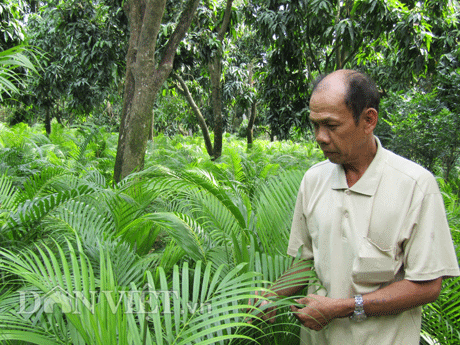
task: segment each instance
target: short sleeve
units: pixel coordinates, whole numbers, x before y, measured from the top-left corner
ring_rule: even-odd
[[[417,213],[410,237],[406,242],[404,249],[404,257],[405,279],[417,281],[426,280],[432,280],[441,277],[460,275],[458,263],[446,216],[444,205],[440,191],[426,194],[422,200]]]
[[[304,192],[303,186],[305,181],[303,181],[299,190],[293,216],[290,236],[287,254],[293,257],[297,257],[300,248],[300,258],[306,260],[313,259],[313,253],[311,236],[309,234],[303,205],[305,201]]]

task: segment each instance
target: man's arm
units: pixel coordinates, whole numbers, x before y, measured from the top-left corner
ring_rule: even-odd
[[[364,310],[367,316],[375,316],[394,315],[421,305],[427,304],[436,300],[441,290],[442,277],[437,279],[428,281],[414,281],[404,280],[393,283],[384,288],[378,290],[369,294],[363,295],[364,306]],[[301,309],[291,306],[291,309],[302,324],[307,327],[314,330],[320,330],[332,320],[336,318],[342,318],[351,316],[354,312],[355,304],[354,298],[342,299],[336,299],[314,295],[310,295],[297,301],[298,303],[307,305]]]

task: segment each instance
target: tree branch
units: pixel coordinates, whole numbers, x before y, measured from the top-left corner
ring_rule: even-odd
[[[154,66],[154,57],[156,46],[157,38],[159,31],[161,27],[162,18],[164,14],[166,4],[166,0],[147,0],[145,9],[143,14],[143,18],[141,18],[142,27],[139,35],[138,54],[144,56],[143,61],[151,61]],[[146,44],[140,44],[142,43],[148,43]]]
[[[309,34],[310,30],[308,20],[307,22],[307,40],[308,46],[310,53],[310,57],[311,55],[314,64],[319,73],[321,74],[321,70],[316,58],[314,53],[313,55],[313,53],[311,45],[311,40]],[[309,72],[310,74],[310,71]]]
[[[227,29],[229,25],[231,17],[232,6],[233,0],[227,0],[226,9],[225,9],[223,21],[221,26],[218,32],[218,39],[219,41],[223,41],[224,36]]]
[[[172,75],[173,79],[177,81],[180,84],[181,88],[178,88],[183,95],[185,96],[195,115],[198,121],[200,127],[202,131],[204,139],[207,152],[211,158],[213,155],[213,149],[208,129],[205,120],[198,107],[194,101],[192,96],[185,82],[179,74],[173,73]]]
[[[177,25],[174,31],[168,41],[165,51],[164,55],[160,63],[160,67],[165,66],[172,69],[174,59],[178,46],[180,42],[184,37],[190,26],[193,19],[200,0],[188,0],[182,12]]]

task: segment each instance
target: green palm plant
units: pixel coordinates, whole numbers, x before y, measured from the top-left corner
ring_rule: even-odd
[[[267,253],[273,255],[286,253],[288,243],[293,211],[299,186],[305,172],[297,170],[291,170],[279,174],[275,177],[270,178],[265,184],[260,186],[256,197],[257,227],[257,233],[260,240]]]
[[[0,178],[0,229],[3,229],[9,220],[11,212],[14,208],[16,195],[16,190],[13,186],[12,180],[5,175],[1,175]],[[9,241],[8,237],[5,232],[0,230],[0,242],[4,244]]]
[[[135,179],[142,179],[148,181],[142,190],[159,190],[162,197],[169,201],[167,210],[172,211],[187,224],[186,229],[181,230],[184,226],[174,226],[181,233],[191,237],[191,241],[175,238],[176,242],[184,248],[183,243],[196,241],[194,250],[187,249],[188,257],[196,260],[197,255],[215,264],[225,264],[228,270],[243,262],[247,263],[246,272],[254,271],[261,272],[265,280],[274,282],[290,265],[292,260],[285,255],[290,219],[298,188],[303,172],[286,173],[282,179],[272,181],[264,192],[267,199],[272,192],[280,199],[287,198],[292,205],[282,203],[277,199],[271,204],[265,203],[263,197],[260,203],[252,203],[245,192],[249,189],[237,187],[244,181],[244,169],[234,169],[241,172],[227,175],[231,177],[239,176],[235,187],[231,179],[217,179],[211,172],[196,169],[175,171],[160,166],[136,175]],[[289,337],[295,341],[299,328],[288,309],[284,309],[275,325],[265,325],[262,331],[250,332],[251,336],[262,343],[278,343]],[[273,246],[274,236],[259,242],[256,217],[260,216],[256,207],[260,207],[260,214],[264,214],[260,224],[269,223],[273,219],[275,206],[279,208],[277,220],[282,224],[282,232],[275,223],[266,233],[274,229],[282,234],[283,240],[278,246]],[[139,238],[133,229],[126,229],[127,238]],[[259,255],[258,250],[265,250],[260,246],[262,242],[266,245],[267,250],[270,254]],[[137,222],[143,222],[156,213],[141,217]],[[233,159],[233,166],[238,168],[238,160]],[[312,275],[312,284],[318,280]],[[247,334],[243,327],[240,332]],[[258,197],[256,193],[254,200]]]
[[[10,202],[10,208],[8,211],[8,218],[0,230],[3,238],[7,238],[10,242],[9,246],[15,245],[22,246],[32,242],[46,234],[47,230],[43,227],[43,223],[49,218],[53,218],[56,212],[67,203],[77,199],[82,199],[95,193],[93,186],[81,179],[77,178],[64,169],[60,168],[49,168],[36,175],[25,183],[22,190],[16,190],[15,196],[14,200]]]
[[[37,167],[47,163],[38,157],[37,156],[37,147],[29,140],[30,136],[27,125],[23,124],[18,124],[12,128],[8,128],[0,123],[0,141],[2,144],[0,150],[0,174],[7,174],[11,176],[15,179],[15,184],[19,185],[25,181],[30,176],[37,172]]]
[[[99,172],[108,180],[112,182],[113,169],[114,165],[114,159],[116,155],[116,142],[113,142],[114,135],[110,133],[107,133],[103,127],[99,127],[93,124],[87,123],[76,128],[80,141],[75,143],[75,147],[69,152],[70,158],[66,162],[67,166],[71,169],[76,172],[93,170]]]
[[[446,209],[446,213],[449,225],[451,229],[452,238],[457,245],[460,243],[460,217],[459,196],[458,194],[460,189],[458,180],[453,180],[447,181],[442,178],[438,178],[437,181],[441,191]]]
[[[25,237],[21,229],[43,228],[49,235],[45,241],[24,249],[20,253],[4,249],[2,263],[3,281],[9,281],[9,285],[13,290],[19,282],[15,283],[6,272],[26,282],[19,291],[34,291],[45,295],[58,286],[68,293],[86,287],[116,291],[129,286],[135,292],[145,274],[150,285],[159,284],[165,289],[168,284],[183,286],[184,272],[180,275],[181,282],[174,282],[176,273],[172,273],[173,281],[168,283],[169,271],[161,268],[155,274],[145,273],[149,263],[149,258],[144,259],[137,257],[125,243],[114,239],[114,228],[123,229],[137,224],[131,224],[153,200],[148,190],[143,190],[138,181],[126,181],[114,190],[106,189],[103,177],[91,174],[87,180],[75,177],[63,168],[46,171],[26,183],[22,191],[14,190],[6,177],[2,179],[1,195],[5,205],[11,205],[11,212],[2,228],[9,236],[14,231],[22,242]],[[17,316],[14,311],[20,301],[8,298],[0,308],[2,312],[0,317],[5,321],[2,331],[2,339],[27,339],[36,343],[63,343],[61,339],[67,339],[64,343],[82,344],[87,343],[101,343],[101,337],[97,330],[117,329],[116,334],[147,343],[153,343],[151,333],[146,331],[145,320],[137,314],[109,316],[103,325],[97,322],[107,314],[110,303],[106,302],[104,307],[97,306],[94,312],[96,317],[83,313],[79,316],[70,316],[65,312],[70,307],[65,304],[47,313],[40,310],[36,318]],[[193,330],[211,328],[218,333],[209,340],[200,337],[199,342],[223,339],[234,337],[229,331],[239,324],[229,324],[228,320],[239,316],[226,306],[226,314],[220,316],[221,311],[214,311],[209,320],[222,320],[222,324],[206,326],[205,317],[194,316],[195,324]],[[145,219],[159,223],[178,235],[176,239],[193,259],[194,247],[187,244],[190,240],[176,224],[191,222],[171,213],[150,213]],[[168,340],[174,332],[171,327],[179,322],[170,323],[161,317],[154,322],[155,334],[161,334],[160,327]],[[234,288],[244,274],[238,274],[243,268],[238,266],[224,291],[228,303],[232,300],[227,296]],[[219,278],[210,278],[215,271],[210,262],[203,279],[209,282],[221,281],[222,275],[229,277],[230,272],[223,272],[223,266],[219,268]],[[248,298],[247,294],[254,290],[253,274],[246,274],[248,291],[240,298]],[[130,304],[141,302],[123,300],[121,308],[133,309]],[[92,296],[82,292],[83,306]],[[138,324],[138,332],[126,333],[126,323],[133,331]],[[68,240],[69,236],[77,238],[74,245]],[[112,339],[115,333],[110,333],[103,340]],[[114,295],[113,302],[124,296]],[[108,285],[103,285],[103,281],[109,281]],[[208,299],[199,303],[210,303]],[[195,282],[201,288],[204,284]],[[151,298],[157,297],[153,291]],[[188,326],[191,322],[181,322]],[[164,224],[169,218],[170,224]]]
[[[205,153],[204,148],[203,139],[200,137],[187,137],[177,136],[173,138],[160,134],[147,144],[145,167],[149,168],[153,166],[160,165],[165,166],[174,170],[187,169],[193,168],[203,164],[209,160],[209,156]]]
[[[132,187],[153,198],[147,201],[151,211],[143,214],[136,214],[134,218],[122,216],[127,226],[117,227],[116,234],[136,247],[139,254],[145,254],[153,245],[161,230],[166,230],[173,240],[166,250],[175,253],[178,260],[181,252],[194,260],[200,260],[226,264],[230,267],[249,260],[251,255],[247,249],[275,254],[285,253],[292,214],[298,188],[303,172],[297,171],[275,175],[280,166],[261,159],[259,164],[251,164],[249,157],[230,147],[221,162],[208,170],[196,169],[169,169],[163,166],[153,166],[140,173],[131,175],[122,185],[131,186],[131,181],[135,181]],[[173,250],[174,246],[179,246],[182,251]],[[130,207],[138,209],[133,203]]]
[[[145,171],[133,178],[141,178],[146,181],[143,190],[154,190],[161,196],[166,212],[173,212],[184,224],[180,227],[188,230],[181,233],[188,233],[190,237],[195,239],[196,254],[201,253],[203,260],[207,260],[207,255],[213,250],[218,250],[227,253],[227,262],[233,258],[231,245],[244,234],[247,234],[251,220],[250,205],[244,197],[229,186],[219,182],[212,174],[206,171],[196,169],[192,170],[175,171],[162,167],[157,167]],[[138,222],[154,217],[159,217],[154,213],[143,216]],[[128,237],[134,237],[135,233],[130,228]],[[176,242],[181,246],[182,241],[176,237]],[[180,222],[176,221],[176,226],[180,226]]]
[[[422,344],[441,344],[452,345],[460,343],[460,277],[444,280],[442,289],[440,295],[436,301],[423,307],[422,332]]]
[[[30,127],[26,124],[20,123],[12,127],[8,127],[0,123],[0,174],[6,174],[10,176],[14,179],[14,184],[21,187],[27,179],[39,173],[43,170],[49,167],[64,166],[65,158],[65,151],[59,146],[52,143],[49,138],[43,134],[43,129],[39,126]]]
[[[1,52],[0,53],[0,101],[3,101],[3,95],[6,94],[11,97],[14,93],[18,93],[21,86],[25,84],[24,80],[22,79],[17,71],[18,68],[26,69],[34,73],[38,73],[36,67],[38,64],[36,59],[31,59],[26,55],[32,55],[36,53],[30,47],[22,46],[17,46]],[[31,61],[35,60],[34,63]]]
[[[203,266],[199,260],[192,270],[186,262],[182,267],[174,266],[172,277],[169,281],[164,270],[158,269],[158,284],[149,270],[145,272],[144,286],[131,281],[128,287],[119,285],[117,277],[112,265],[111,251],[100,250],[99,263],[100,274],[96,275],[95,270],[79,241],[74,245],[67,239],[66,247],[54,242],[54,249],[42,242],[34,248],[15,253],[0,249],[0,266],[5,273],[25,284],[17,292],[21,297],[5,299],[0,300],[0,320],[0,340],[24,340],[37,344],[210,344],[223,344],[227,340],[237,338],[251,339],[246,335],[235,332],[238,327],[255,327],[244,323],[244,319],[251,316],[246,311],[254,308],[246,303],[247,299],[255,297],[256,284],[263,284],[256,273],[241,273],[242,264],[225,274],[222,266],[214,271],[211,264]],[[35,292],[33,301],[21,302],[30,307],[35,311],[24,317],[24,310],[18,313],[18,298],[26,298],[31,291]],[[38,292],[42,299],[38,306],[36,297]]]
[[[249,162],[245,163],[234,150],[231,154],[232,168],[225,164],[214,168],[212,172],[198,169],[174,170],[159,166],[151,168],[136,176],[147,181],[142,189],[160,196],[164,203],[166,211],[174,212],[190,225],[188,233],[194,233],[196,238],[201,239],[203,258],[206,261],[206,252],[215,260],[238,263],[247,262],[247,247],[251,246],[258,251],[266,251],[273,255],[286,252],[290,224],[298,188],[303,172],[298,170],[279,174],[275,178],[270,171],[276,170],[273,165],[268,167],[262,164],[248,170]],[[124,230],[124,235],[128,238],[139,238],[132,228]]]

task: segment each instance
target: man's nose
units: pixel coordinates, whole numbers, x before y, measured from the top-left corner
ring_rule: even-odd
[[[330,140],[329,135],[326,129],[321,127],[320,127],[315,130],[315,134],[316,140],[318,144],[328,144]]]

